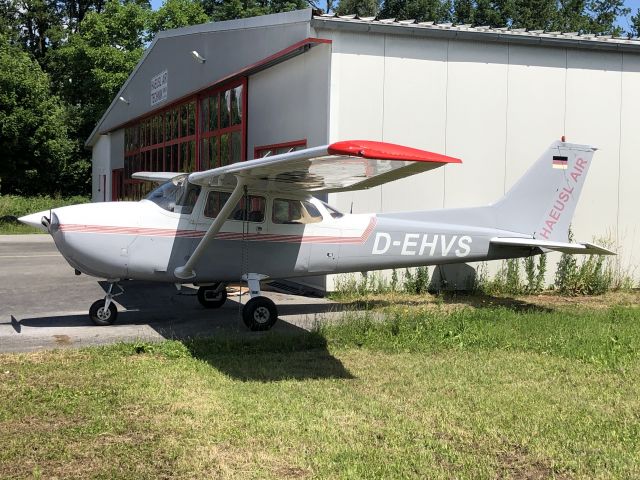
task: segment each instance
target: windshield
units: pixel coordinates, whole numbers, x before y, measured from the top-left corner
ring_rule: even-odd
[[[185,177],[175,182],[171,181],[164,183],[150,193],[145,199],[153,202],[165,210],[172,212],[186,214],[192,213],[194,207],[201,189],[201,187],[188,182]]]
[[[343,217],[344,215],[336,209],[325,202],[321,201],[323,205],[328,211],[332,218],[337,219]]]

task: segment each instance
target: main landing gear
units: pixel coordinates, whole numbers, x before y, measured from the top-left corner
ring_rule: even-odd
[[[270,329],[275,323],[278,317],[278,313],[275,303],[270,299],[261,295],[260,286],[260,280],[267,277],[253,273],[247,275],[243,275],[243,280],[247,281],[249,288],[251,299],[243,306],[242,313],[243,321],[248,328],[253,331],[265,331]]]
[[[89,315],[94,324],[101,326],[111,325],[116,321],[118,312],[115,303],[113,302],[113,298],[124,293],[124,290],[121,286],[114,282],[110,282],[109,287],[104,299],[98,300],[92,304],[89,310]],[[112,291],[115,284],[121,292],[113,294]]]

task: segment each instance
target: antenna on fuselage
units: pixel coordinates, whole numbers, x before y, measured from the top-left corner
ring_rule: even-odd
[[[350,214],[354,213],[353,212],[353,200],[351,203],[350,210]]]

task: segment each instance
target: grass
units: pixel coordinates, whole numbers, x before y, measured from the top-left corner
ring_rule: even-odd
[[[89,202],[90,198],[82,196],[75,196],[66,198],[58,197],[41,196],[33,197],[25,197],[14,195],[2,195],[0,198],[0,219],[6,218],[0,221],[0,234],[44,233],[43,231],[35,228],[20,224],[12,219],[12,217],[18,218],[25,215],[63,206]]]
[[[122,344],[106,347],[0,356],[0,478],[616,478],[640,477],[640,308],[636,296],[626,304],[606,305],[495,305],[453,307],[445,300],[426,305],[417,301],[379,310],[385,318],[375,322],[370,311],[307,333],[250,335],[176,342]]]

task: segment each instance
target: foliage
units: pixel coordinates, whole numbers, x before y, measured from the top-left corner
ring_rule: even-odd
[[[143,52],[150,12],[146,6],[132,2],[122,3],[118,0],[108,0],[101,13],[92,12],[87,15],[76,34],[71,35],[65,44],[48,55],[47,63],[55,81],[54,88],[68,104],[70,110],[79,120],[74,126],[74,132],[80,149],[110,103],[137,63]]]
[[[156,33],[165,30],[209,22],[209,17],[206,13],[201,3],[196,2],[189,0],[166,0],[164,4],[156,11],[151,14],[150,26],[149,29],[151,33]]]
[[[544,283],[546,271],[547,259],[546,254],[537,255],[538,261],[537,266],[533,255],[524,259],[525,270],[527,279],[527,284],[525,288],[525,292],[532,294],[539,293],[543,291],[545,287]]]
[[[635,15],[631,16],[631,19],[630,34],[635,37],[640,37],[640,9],[638,9]]]
[[[309,4],[304,0],[201,0],[204,11],[213,21],[219,21],[256,16],[307,8]]]
[[[24,197],[13,195],[0,195],[0,234],[12,234],[43,233],[43,231],[20,223],[16,220],[21,216],[63,206],[89,202],[90,198],[82,196],[77,196],[65,198],[44,196],[28,197]]]
[[[12,216],[13,217],[20,217],[29,214],[69,205],[88,203],[90,199],[84,196],[60,197],[43,196],[27,197],[12,195],[2,195],[0,198],[0,217]]]
[[[341,0],[338,5],[336,12],[340,15],[356,14],[362,17],[375,16],[379,13],[380,7],[378,0]]]
[[[66,112],[58,97],[51,95],[49,91],[49,77],[31,57],[19,48],[8,43],[4,37],[0,36],[0,149],[4,158],[0,164],[0,192],[15,192],[27,194],[42,192],[53,192],[59,185],[59,178],[74,150],[73,142],[67,136],[67,119]]]
[[[430,283],[430,276],[428,267],[421,266],[416,268],[412,271],[411,269],[406,269],[405,272],[403,286],[403,290],[405,293],[418,294],[423,294],[428,292]]]
[[[415,19],[418,21],[428,21],[445,22],[451,20],[451,5],[448,1],[434,0],[386,0],[383,5],[380,12],[380,16],[384,18]]]

